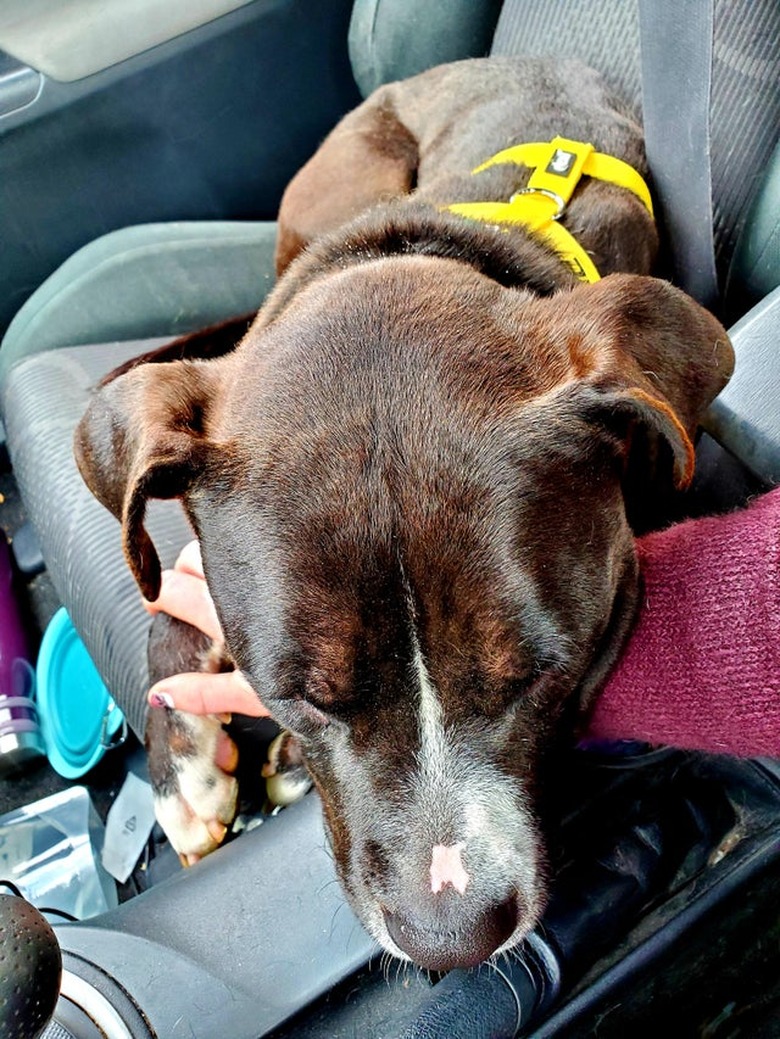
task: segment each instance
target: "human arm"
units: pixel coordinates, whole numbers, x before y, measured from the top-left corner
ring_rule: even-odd
[[[780,487],[754,500],[746,509],[720,516],[687,521],[637,540],[643,587],[639,614],[631,637],[592,710],[586,735],[590,739],[629,739],[742,756],[780,757]]]

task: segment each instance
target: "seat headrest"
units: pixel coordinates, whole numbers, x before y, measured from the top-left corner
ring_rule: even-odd
[[[449,0],[445,3],[422,3],[418,0],[355,0],[349,31],[349,50],[355,81],[365,97],[382,84],[411,76],[437,64],[472,57],[486,56],[490,51],[494,32],[503,0]]]

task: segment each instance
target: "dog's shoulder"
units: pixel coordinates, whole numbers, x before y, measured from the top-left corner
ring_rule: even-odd
[[[646,163],[640,125],[596,72],[577,60],[495,57],[449,63],[379,88],[362,105],[344,117],[287,187],[280,207],[277,267],[281,274],[312,242],[349,226],[370,211],[396,200],[424,203],[433,214],[453,203],[506,200],[526,185],[531,170],[518,164],[498,164],[475,175],[475,169],[498,152],[514,144],[549,141],[558,136],[588,143],[645,173]],[[579,194],[574,222],[586,228],[585,250],[598,252],[607,269],[645,273],[655,251],[652,222],[634,199],[609,185],[590,183]],[[604,224],[617,225],[621,242],[650,241],[641,256],[615,256],[603,245],[616,239],[609,229],[597,240]],[[593,195],[593,205],[582,211],[582,195]],[[519,241],[527,236],[514,230],[510,236]]]

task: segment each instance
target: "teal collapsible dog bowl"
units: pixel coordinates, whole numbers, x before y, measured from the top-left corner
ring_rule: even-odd
[[[122,742],[126,731],[125,719],[102,680],[84,644],[79,637],[64,606],[55,613],[44,634],[37,663],[37,702],[41,728],[48,758],[54,770],[67,779],[79,778],[91,769],[103,756],[107,749]]]

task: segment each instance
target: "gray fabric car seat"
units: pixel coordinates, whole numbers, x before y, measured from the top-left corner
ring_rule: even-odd
[[[116,365],[168,338],[259,307],[272,280],[273,223],[182,223],[129,228],[101,238],[79,251],[34,293],[9,327],[0,354],[0,406],[6,423],[8,447],[25,505],[36,529],[51,577],[108,685],[137,734],[144,728],[148,618],[122,558],[118,525],[90,496],[77,474],[71,451],[72,431],[85,406],[91,386]],[[443,5],[422,5],[416,0],[356,0],[350,32],[350,55],[363,90],[442,61],[485,53],[577,55],[599,68],[616,89],[638,107],[641,96],[636,5],[625,0],[597,0],[586,6],[574,0],[459,0]],[[713,108],[713,133],[716,233],[721,270],[726,271],[733,253],[742,258],[729,283],[741,292],[761,267],[760,286],[780,283],[780,258],[776,246],[780,216],[770,203],[780,189],[780,163],[769,161],[780,117],[776,41],[780,36],[780,12],[772,0],[720,0],[717,8]],[[190,534],[179,507],[169,502],[151,509],[150,528],[166,566]],[[752,216],[740,243],[734,247],[748,211]]]

